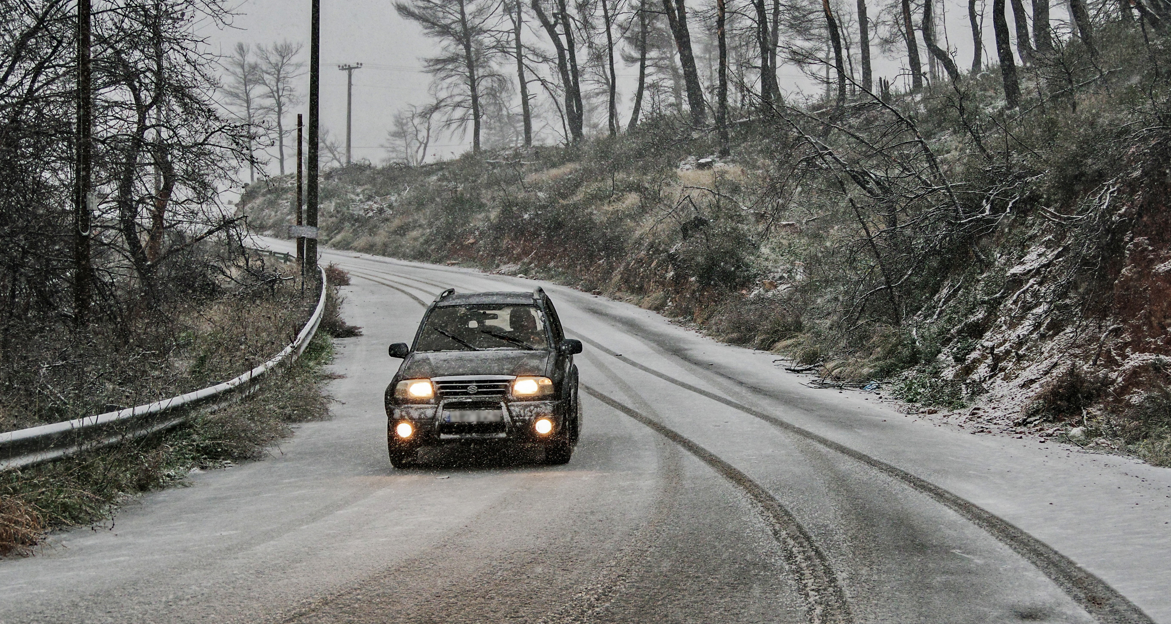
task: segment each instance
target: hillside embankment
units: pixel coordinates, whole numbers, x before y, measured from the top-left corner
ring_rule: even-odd
[[[883,392],[969,429],[1035,433],[1171,464],[1171,223],[1167,200],[1171,176],[1171,89],[1162,67],[1171,65],[1166,49],[1120,29],[1094,57],[1074,43],[1024,69],[1025,103],[1007,110],[995,74],[983,73],[883,101],[859,93],[843,106],[780,106],[754,111],[734,127],[725,157],[712,132],[698,131],[672,118],[653,119],[628,134],[568,146],[485,153],[421,167],[355,165],[325,173],[321,189],[321,242],[332,247],[542,278],[625,299],[701,328],[721,339],[783,354],[827,384],[882,383]],[[279,234],[290,221],[293,189],[287,176],[249,186],[239,205],[254,230]]]

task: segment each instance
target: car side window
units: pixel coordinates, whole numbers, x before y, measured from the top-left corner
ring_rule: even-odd
[[[545,299],[545,304],[547,309],[550,325],[553,335],[555,345],[559,345],[564,339],[564,332],[555,308],[550,300]]]

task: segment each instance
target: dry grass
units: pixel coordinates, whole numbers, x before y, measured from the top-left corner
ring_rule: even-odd
[[[31,554],[49,529],[98,523],[112,518],[125,498],[180,483],[192,468],[218,468],[228,463],[262,458],[276,441],[291,434],[290,424],[328,417],[328,398],[323,391],[326,378],[321,367],[332,358],[331,334],[323,325],[300,359],[268,379],[257,392],[214,412],[201,414],[179,428],[68,459],[0,474],[0,556]],[[282,280],[272,286],[210,301],[182,320],[184,329],[165,356],[153,362],[168,372],[152,379],[151,391],[166,396],[228,378],[272,357],[291,341],[302,326],[316,298],[293,296],[291,287],[281,291]],[[339,299],[331,295],[327,308],[332,329],[351,327],[338,316]],[[130,404],[143,399],[141,389],[123,399]]]
[[[10,496],[0,496],[0,557],[12,555],[24,556],[32,553],[32,549],[37,543],[44,529],[40,516],[35,509],[23,501],[22,497]]]

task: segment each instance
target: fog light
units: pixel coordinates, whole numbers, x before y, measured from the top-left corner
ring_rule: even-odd
[[[552,421],[546,418],[538,419],[534,424],[534,430],[540,435],[547,435],[553,431],[553,425]]]
[[[395,432],[398,437],[402,439],[409,439],[414,434],[414,428],[409,422],[400,422],[395,428]]]

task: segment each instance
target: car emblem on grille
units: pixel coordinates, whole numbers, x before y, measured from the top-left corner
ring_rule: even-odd
[[[470,394],[476,394],[479,390],[477,386],[473,384],[474,385],[470,385],[467,389],[467,393]]]

